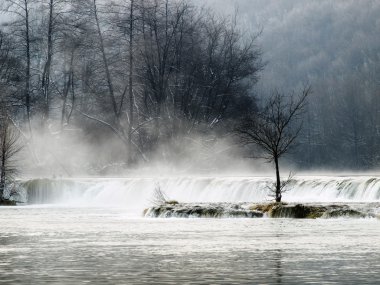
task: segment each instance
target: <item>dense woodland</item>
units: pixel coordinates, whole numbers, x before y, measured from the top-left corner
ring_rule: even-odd
[[[266,98],[255,87],[267,63],[257,40],[261,32],[245,30],[239,23],[238,16],[221,16],[209,10],[194,5],[189,1],[122,0],[116,1],[83,0],[79,1],[59,0],[3,0],[1,4],[0,51],[0,85],[2,110],[7,110],[6,121],[19,130],[28,150],[38,157],[33,141],[41,134],[53,136],[79,136],[88,143],[107,145],[110,138],[122,145],[107,163],[122,162],[128,165],[149,161],[158,154],[164,158],[182,151],[185,137],[205,136],[205,144],[214,143],[216,138],[230,135],[234,126],[244,118],[258,112]],[[352,78],[326,78],[313,85],[307,111],[303,115],[303,130],[299,137],[299,151],[289,155],[289,159],[304,169],[327,167],[365,169],[377,167],[380,157],[379,141],[380,130],[379,94],[374,87],[363,93],[363,85],[377,84],[365,75]],[[293,86],[296,93],[298,86],[310,81],[301,77]],[[266,87],[269,92],[277,89],[275,85]]]
[[[256,35],[244,35],[238,30],[234,19],[214,16],[210,11],[198,9],[185,1],[121,1],[105,4],[99,1],[68,1],[58,0],[44,1],[20,0],[16,1],[4,1],[2,8],[10,18],[3,23],[1,34],[1,79],[2,101],[17,122],[24,126],[26,136],[32,140],[35,128],[43,128],[51,132],[63,132],[73,126],[85,131],[87,138],[102,141],[105,137],[114,136],[125,144],[124,153],[118,156],[130,163],[139,160],[148,161],[150,155],[158,145],[169,143],[179,136],[187,136],[217,128],[222,122],[253,110],[255,102],[249,90],[257,81],[259,72],[262,68],[260,50],[255,44]]]

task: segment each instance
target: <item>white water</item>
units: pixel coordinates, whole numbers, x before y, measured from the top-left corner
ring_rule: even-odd
[[[269,188],[273,183],[273,179],[266,177],[175,177],[167,178],[103,178],[69,179],[47,179],[23,181],[24,188],[22,196],[27,196],[28,204],[62,204],[92,206],[109,206],[124,207],[130,209],[140,210],[152,204],[154,189],[159,185],[161,189],[169,198],[182,202],[259,202],[268,201]],[[299,176],[290,183],[288,192],[284,193],[283,200],[287,202],[380,202],[380,177],[361,176],[357,177]]]

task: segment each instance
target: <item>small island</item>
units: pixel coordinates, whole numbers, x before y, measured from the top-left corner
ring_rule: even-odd
[[[147,208],[143,212],[144,217],[161,218],[231,218],[292,218],[310,219],[321,218],[334,218],[343,217],[360,218],[375,217],[380,218],[374,211],[372,207],[368,207],[368,204],[345,205],[346,204],[315,204],[281,203],[277,202],[273,203],[262,203],[258,204],[250,203],[179,203],[175,201],[170,201],[163,204]]]

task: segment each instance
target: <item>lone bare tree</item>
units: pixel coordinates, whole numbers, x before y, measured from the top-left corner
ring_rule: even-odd
[[[246,118],[236,127],[236,132],[244,145],[254,144],[258,146],[263,152],[262,158],[266,159],[269,162],[274,162],[276,171],[276,182],[274,191],[274,195],[276,202],[281,202],[283,190],[284,188],[280,178],[279,159],[285,154],[295,145],[295,141],[302,128],[302,122],[298,121],[305,108],[307,96],[312,92],[310,86],[304,88],[299,96],[292,94],[288,96],[277,91],[273,93],[262,110],[252,117]]]

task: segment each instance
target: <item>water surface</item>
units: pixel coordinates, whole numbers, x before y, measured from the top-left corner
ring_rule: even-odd
[[[83,283],[100,284],[149,284],[153,282],[169,284],[191,283],[196,284],[246,284],[250,283],[273,284],[337,283],[344,284],[378,284],[380,273],[380,221],[376,219],[328,219],[306,220],[284,219],[147,219],[130,216],[126,209],[116,208],[98,208],[43,206],[34,206],[10,208],[0,207],[0,284],[79,284]]]

